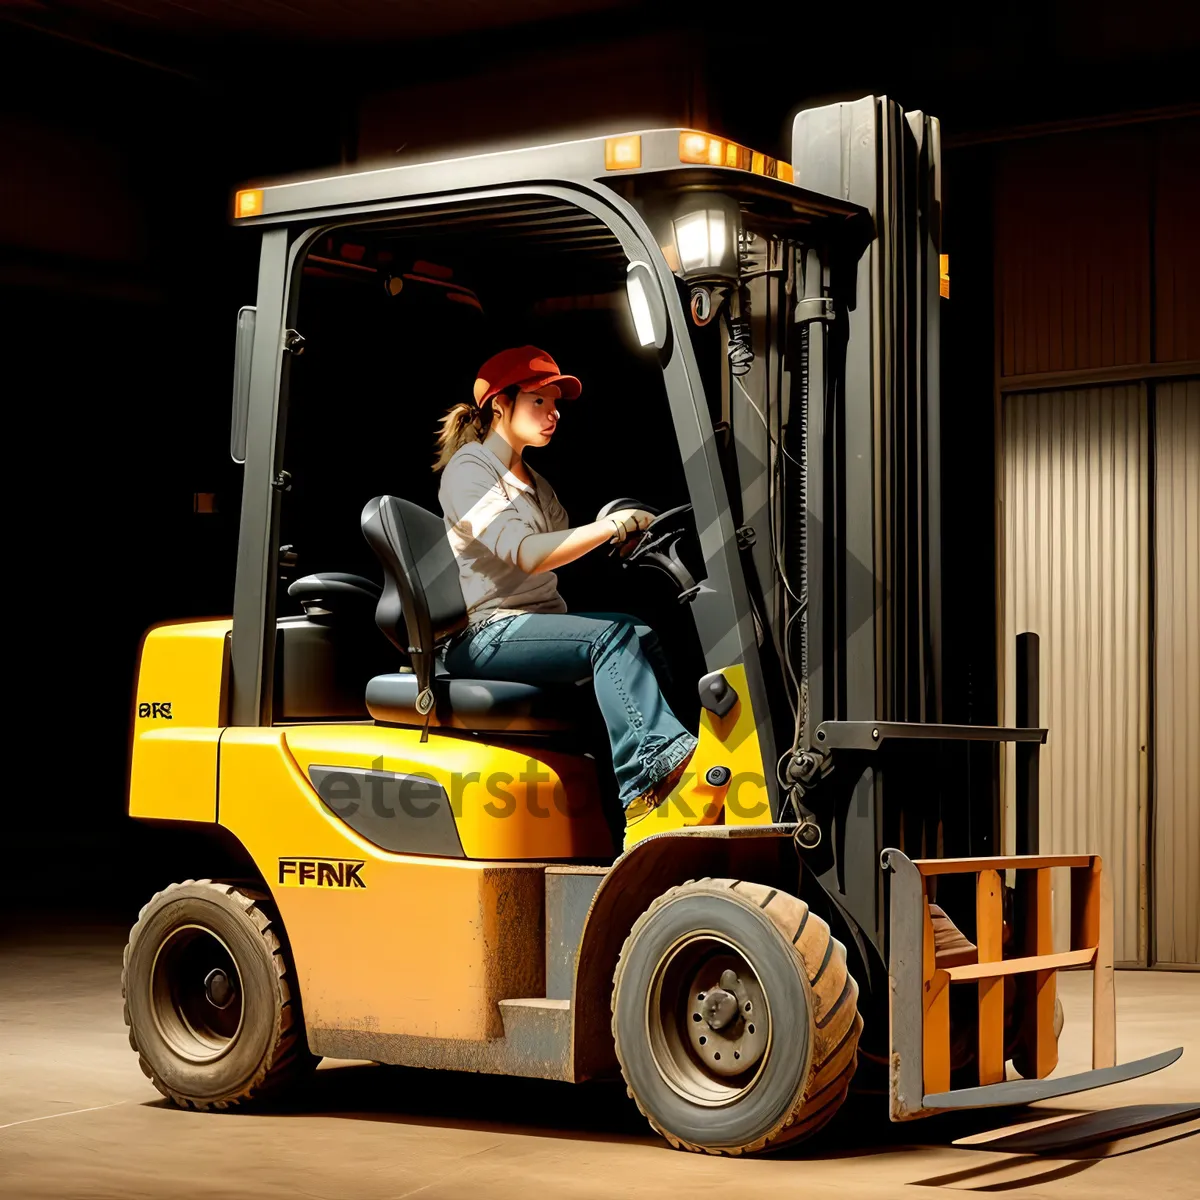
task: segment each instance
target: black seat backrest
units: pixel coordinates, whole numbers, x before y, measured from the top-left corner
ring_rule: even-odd
[[[362,511],[361,526],[365,537],[378,558],[384,572],[384,587],[376,609],[376,624],[396,646],[412,656],[414,669],[425,686],[430,676],[435,643],[465,627],[468,618],[460,585],[458,565],[446,535],[445,520],[406,500],[391,495],[372,499]]]

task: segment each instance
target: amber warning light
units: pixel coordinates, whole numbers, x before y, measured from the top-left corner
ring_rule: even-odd
[[[680,163],[732,168],[793,183],[795,177],[791,165],[723,138],[692,130],[684,130],[679,133],[677,158]],[[642,135],[630,134],[605,138],[605,171],[635,170],[642,168],[644,159]],[[668,163],[653,163],[649,166],[667,166]]]
[[[260,215],[263,210],[263,192],[260,188],[237,191],[235,202],[235,217],[244,218]]]
[[[791,165],[731,141],[698,131],[681,131],[679,138],[678,155],[680,162],[734,168],[769,177],[780,179],[790,183],[794,181],[794,174]]]
[[[641,165],[641,137],[637,134],[607,138],[605,144],[605,170],[638,169]]]
[[[942,298],[949,298],[950,294],[949,265],[949,254],[941,254],[939,257],[939,293]]]

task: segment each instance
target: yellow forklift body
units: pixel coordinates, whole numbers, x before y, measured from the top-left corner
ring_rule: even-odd
[[[768,825],[772,823],[764,762],[744,666],[736,665],[721,670],[739,699],[723,718],[701,707],[698,745],[684,778],[664,803],[630,824],[625,833],[624,848],[628,849],[650,835],[697,826],[721,823],[732,825]]]
[[[323,1031],[475,1042],[505,1036],[500,1001],[545,994],[545,867],[553,862],[611,859],[614,851],[591,759],[531,744],[499,744],[417,730],[364,723],[225,727],[229,620],[165,625],[147,633],[139,660],[136,718],[131,769],[130,812],[132,816],[218,823],[230,831],[250,856],[271,892],[291,944],[311,1043],[320,1044]],[[770,825],[762,758],[743,667],[723,671],[740,699],[722,718],[703,709],[695,764],[668,803],[628,831],[625,850],[649,836],[703,824]],[[355,831],[320,793],[315,771],[422,780],[445,790],[462,857],[388,852]],[[716,784],[707,776],[713,767],[727,768]]]

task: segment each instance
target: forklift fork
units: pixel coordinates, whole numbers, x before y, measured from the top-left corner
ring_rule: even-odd
[[[1170,1065],[1182,1055],[1182,1047],[1118,1066],[1116,1057],[1112,890],[1098,855],[1022,855],[996,858],[912,860],[896,848],[884,849],[880,858],[888,883],[889,924],[888,953],[890,1033],[890,1119],[901,1121],[953,1109],[1022,1104],[1100,1087],[1149,1074]],[[1093,1070],[1059,1078],[1047,1078],[1058,1064],[1054,1019],[1057,971],[1089,968],[1093,974]],[[973,874],[976,878],[977,962],[938,967],[930,907],[930,879],[947,874]],[[950,987],[977,988],[976,1022],[978,1086],[951,1089]],[[1013,1016],[1025,1040],[1027,1064],[1037,1077],[1005,1081],[1005,977],[1017,976]],[[1071,949],[1052,952],[1050,870],[1071,869]],[[1016,927],[1012,957],[1003,957],[1003,871],[1016,871]]]

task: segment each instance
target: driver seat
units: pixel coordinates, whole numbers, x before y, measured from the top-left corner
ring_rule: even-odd
[[[444,519],[406,500],[391,495],[373,498],[362,511],[361,529],[383,568],[384,586],[376,608],[376,623],[384,634],[412,662],[412,669],[376,676],[367,683],[366,706],[373,719],[383,724],[488,732],[535,734],[574,730],[589,719],[590,687],[560,686],[541,687],[519,682],[455,678],[447,672],[441,653],[446,642],[467,626],[467,613],[459,582],[458,565],[446,534]]]

